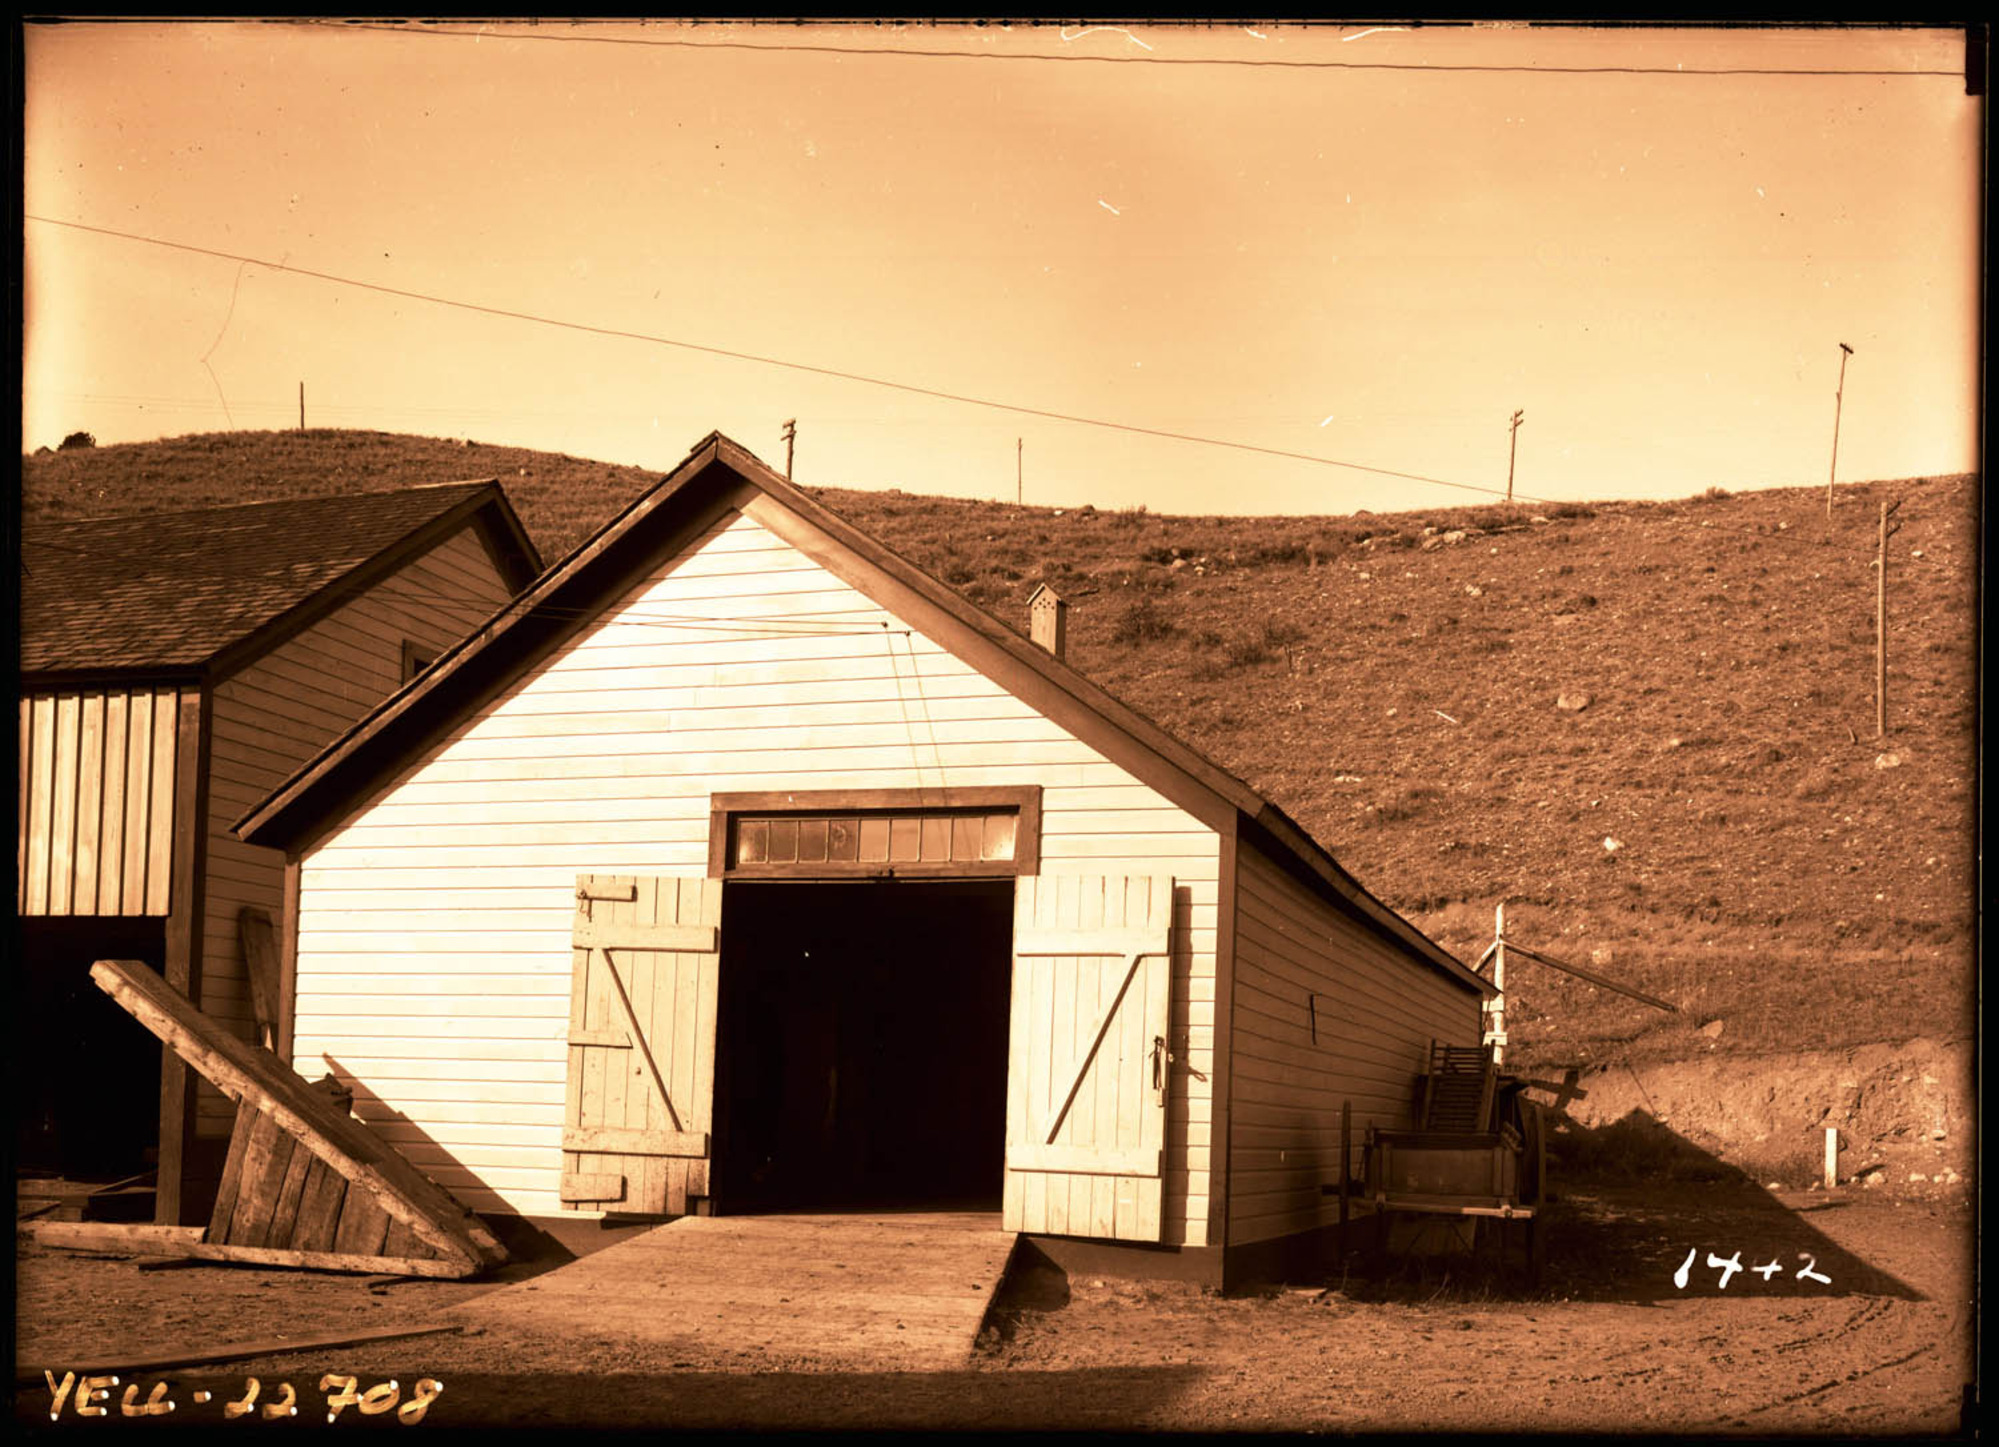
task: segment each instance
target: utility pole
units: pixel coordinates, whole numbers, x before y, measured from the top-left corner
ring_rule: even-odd
[[[1853,354],[1854,349],[1843,342],[1839,343],[1841,353],[1839,378],[1835,400],[1835,420],[1826,504],[1826,515],[1829,523],[1832,515],[1834,480],[1836,476],[1837,456],[1840,417],[1843,398],[1843,379],[1847,357]]]
[[[1902,505],[1899,499],[1892,504],[1884,501],[1880,508],[1877,566],[1877,651],[1876,690],[1877,738],[1885,737],[1886,729],[1886,662],[1887,644],[1886,579],[1887,541],[1902,526],[1889,527],[1889,518]]]
[[[1495,941],[1493,953],[1493,983],[1495,994],[1486,1008],[1485,1043],[1492,1047],[1494,1064],[1502,1063],[1507,1037],[1505,1027],[1505,998],[1504,994],[1506,953],[1504,930],[1504,901],[1495,905]]]
[[[1516,410],[1510,420],[1509,447],[1509,467],[1507,489],[1507,503],[1511,505],[1513,498],[1514,472],[1514,464],[1517,445],[1517,431],[1524,419],[1524,410]]]
[[[1023,457],[1024,439],[1017,437],[1017,506],[1022,503],[1024,496],[1024,462]]]
[[[302,379],[299,384],[299,430],[302,434],[305,429],[305,388]]]
[[[788,482],[792,476],[794,443],[795,437],[795,419],[788,419],[782,425],[782,438],[786,446],[786,460],[785,477]]]

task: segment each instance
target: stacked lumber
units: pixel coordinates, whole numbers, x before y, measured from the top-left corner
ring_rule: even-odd
[[[381,1274],[465,1277],[505,1261],[506,1251],[485,1224],[320,1089],[308,1084],[271,1051],[240,1041],[151,969],[137,961],[99,961],[91,979],[239,1107],[215,1209],[201,1237],[178,1245],[179,1253],[203,1259]]]

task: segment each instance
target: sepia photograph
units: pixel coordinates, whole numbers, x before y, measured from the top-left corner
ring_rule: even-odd
[[[549,1430],[1965,1438],[1981,1433],[1978,1128],[1987,28],[1986,24],[46,17],[14,27],[22,186],[20,484],[7,518],[17,670],[16,906],[10,931],[15,1428],[306,1426]]]

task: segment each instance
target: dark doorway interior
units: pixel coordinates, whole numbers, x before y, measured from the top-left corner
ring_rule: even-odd
[[[30,917],[20,921],[23,952],[18,973],[14,1030],[18,1072],[17,1158],[21,1169],[85,1180],[125,1178],[157,1165],[162,1043],[89,979],[90,966],[99,959],[138,959],[158,970],[164,965],[164,920],[156,917]]]
[[[714,1197],[717,1209],[730,1214],[797,1209],[997,1209],[1002,1191],[1013,887],[1011,879],[978,882],[732,883],[726,886],[718,1020]]]

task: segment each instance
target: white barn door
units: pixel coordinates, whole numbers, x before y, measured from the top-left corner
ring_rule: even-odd
[[[573,973],[561,1190],[564,1208],[679,1215],[689,1211],[689,1198],[708,1197],[722,888],[715,879],[586,875],[578,877],[572,939]]]
[[[1166,1104],[1171,1077],[1169,1020],[1173,879],[1169,876],[1042,876],[1017,880],[1011,1005],[1004,1227],[1009,1230],[1141,1241],[1161,1240]]]

